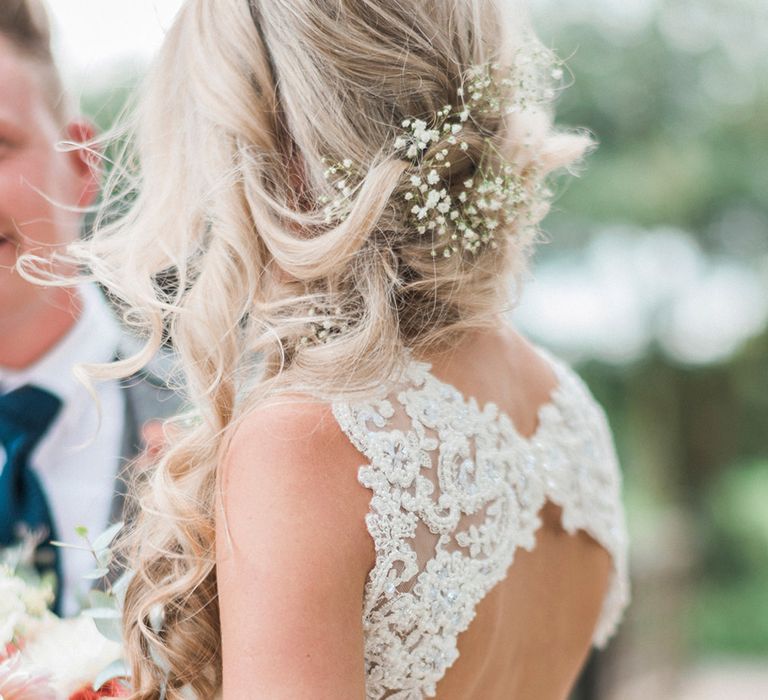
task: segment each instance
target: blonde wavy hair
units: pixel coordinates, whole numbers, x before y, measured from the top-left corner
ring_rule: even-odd
[[[400,200],[411,165],[393,147],[405,118],[431,119],[445,105],[455,104],[470,66],[514,64],[522,46],[535,44],[521,10],[502,0],[186,0],[143,87],[131,126],[131,147],[123,153],[107,188],[106,206],[91,239],[74,245],[68,253],[125,306],[125,321],[147,341],[135,357],[92,371],[98,378],[125,377],[143,367],[169,338],[179,356],[191,412],[175,420],[162,456],[136,487],[134,522],[125,542],[126,560],[135,573],[124,600],[124,633],[135,699],[182,698],[186,685],[197,697],[210,698],[221,684],[221,650],[214,546],[217,469],[233,427],[256,404],[289,389],[326,397],[365,391],[390,377],[407,347],[418,356],[440,349],[470,329],[488,326],[513,305],[547,201],[509,222],[496,237],[498,248],[433,258],[430,236],[418,235]],[[518,112],[481,115],[467,122],[464,138],[470,145],[450,175],[463,180],[489,158],[503,157],[535,189],[550,173],[576,162],[590,142],[584,134],[557,132],[547,103],[551,69],[542,75],[540,105]],[[347,217],[331,225],[324,219],[321,203],[331,187],[324,175],[327,161],[360,163],[362,174]],[[321,323],[345,329],[319,342],[301,342]]]

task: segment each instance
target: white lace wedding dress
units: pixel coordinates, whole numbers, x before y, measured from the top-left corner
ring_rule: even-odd
[[[529,439],[518,434],[510,418],[489,402],[483,408],[431,374],[430,365],[410,359],[400,379],[365,402],[335,402],[332,412],[344,432],[369,461],[359,468],[358,480],[373,492],[366,524],[375,544],[376,560],[365,587],[363,618],[365,638],[366,699],[417,700],[435,695],[436,684],[458,657],[457,636],[471,624],[479,601],[505,577],[519,547],[532,551],[541,521],[537,514],[547,499],[562,507],[562,526],[569,534],[583,528],[611,554],[615,568],[593,636],[593,645],[602,647],[614,631],[629,600],[626,529],[621,496],[621,477],[605,414],[576,373],[562,361],[539,347],[538,351],[551,364],[560,382],[549,401],[540,408],[538,429]]]

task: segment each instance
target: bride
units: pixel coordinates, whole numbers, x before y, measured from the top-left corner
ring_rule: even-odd
[[[602,647],[614,632],[629,597],[620,472],[604,414],[576,374],[561,360],[523,338],[506,318],[516,302],[538,224],[547,211],[549,175],[576,162],[590,144],[586,135],[554,130],[550,108],[564,68],[532,35],[519,9],[495,0],[187,0],[169,33],[136,109],[135,150],[114,172],[107,211],[93,238],[70,251],[127,308],[125,320],[146,337],[144,351],[97,374],[126,376],[141,367],[164,341],[171,340],[181,359],[190,411],[168,427],[168,446],[154,468],[137,476],[134,520],[125,544],[127,565],[136,571],[125,600],[124,627],[135,698],[326,699],[564,700],[592,645]]]

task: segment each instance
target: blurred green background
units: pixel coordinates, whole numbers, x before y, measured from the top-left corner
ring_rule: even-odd
[[[533,7],[538,34],[568,62],[572,83],[560,99],[559,122],[589,128],[599,144],[579,178],[563,182],[517,318],[529,334],[573,362],[608,412],[623,467],[632,547],[633,603],[618,636],[592,663],[579,697],[624,700],[637,698],[754,700],[768,696],[768,79],[768,1],[754,0],[534,0]],[[135,84],[136,66],[125,64],[105,81],[103,72],[93,71],[81,90],[84,110],[107,129]]]

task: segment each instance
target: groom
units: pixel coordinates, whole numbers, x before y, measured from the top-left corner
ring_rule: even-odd
[[[84,526],[94,535],[121,516],[124,493],[121,469],[151,441],[160,440],[160,424],[149,420],[176,412],[178,401],[156,376],[146,373],[123,382],[96,383],[101,415],[92,397],[71,373],[74,364],[110,362],[125,353],[126,339],[99,289],[87,283],[73,289],[37,286],[24,280],[13,267],[21,253],[48,255],[76,239],[82,227],[81,215],[71,210],[93,204],[98,192],[98,171],[85,149],[63,152],[55,147],[60,140],[83,142],[95,135],[92,124],[70,111],[51,52],[48,18],[40,0],[2,0],[0,7],[0,547],[12,544],[24,530],[48,534],[44,539],[75,540],[75,527]],[[58,574],[57,611],[66,615],[75,613],[90,584],[81,577],[94,567],[87,552],[54,548],[44,544],[36,550],[36,565]]]

